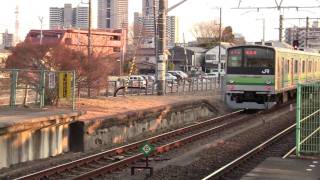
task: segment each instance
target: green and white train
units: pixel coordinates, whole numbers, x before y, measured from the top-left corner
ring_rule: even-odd
[[[282,48],[278,48],[269,46],[251,45],[246,45],[242,46],[236,46],[232,47],[227,50],[227,69],[225,82],[226,82],[225,92],[227,105],[234,109],[267,109],[279,103],[287,102],[289,98],[295,98],[297,82],[303,82],[312,81],[320,79],[320,54]]]

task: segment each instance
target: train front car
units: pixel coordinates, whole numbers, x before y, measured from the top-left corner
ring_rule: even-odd
[[[272,47],[262,46],[236,46],[228,49],[227,59],[227,63],[226,86],[226,101],[229,107],[236,109],[266,109],[270,108],[276,104],[276,99],[274,83],[275,85],[275,51]]]

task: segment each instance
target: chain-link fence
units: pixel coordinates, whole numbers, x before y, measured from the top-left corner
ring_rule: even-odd
[[[120,80],[108,81],[107,88],[105,93],[108,97],[112,96],[135,95],[157,95],[157,84],[155,80],[130,80],[129,82],[125,78]],[[220,86],[218,78],[187,78],[189,79],[173,80],[166,80],[165,90],[166,94],[186,94],[190,93],[203,92],[215,90],[220,90]]]
[[[302,153],[306,154],[315,153],[320,154],[320,82],[314,82],[310,83],[298,84],[297,97],[297,115],[296,120],[297,124],[296,131],[296,149],[298,157]]]
[[[30,107],[36,107],[43,108],[46,106],[50,106],[69,107],[75,110],[75,72],[71,71],[57,71],[37,70],[15,69],[0,69],[0,106],[6,106],[15,107],[19,106]]]

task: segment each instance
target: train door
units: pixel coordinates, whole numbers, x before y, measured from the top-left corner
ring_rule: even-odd
[[[285,60],[286,59],[282,58],[281,63],[281,68],[282,66],[281,71],[281,89],[285,88],[284,87],[285,79]]]
[[[291,83],[290,83],[292,87],[294,83],[294,59],[292,58],[290,62],[290,73]]]

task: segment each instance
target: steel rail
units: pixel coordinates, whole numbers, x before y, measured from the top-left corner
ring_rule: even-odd
[[[218,178],[222,176],[226,173],[230,171],[241,164],[242,163],[256,154],[264,150],[269,146],[273,144],[273,142],[277,141],[277,140],[291,132],[295,129],[296,124],[291,125],[291,126],[280,132],[271,138],[259,145],[254,148],[248,152],[242,155],[231,162],[220,168],[209,175],[203,178],[202,180],[207,180],[211,178]]]
[[[180,147],[184,145],[193,141],[195,141],[211,134],[222,130],[233,125],[237,124],[238,122],[234,123],[230,122],[229,123],[225,123],[209,129],[189,136],[175,141],[161,146],[156,148],[156,152],[151,155],[161,154],[166,152],[172,149]],[[129,165],[143,158],[145,156],[141,153],[140,153],[133,156],[114,163],[105,166],[91,171],[73,178],[74,179],[80,180],[85,179],[90,179],[90,178],[105,174]]]
[[[187,132],[205,127],[211,124],[218,123],[224,120],[238,115],[243,112],[243,110],[239,110],[219,117],[214,118],[192,125],[175,130],[162,134],[143,140],[139,141],[126,145],[102,152],[86,157],[66,163],[40,171],[31,174],[16,178],[16,180],[29,179],[38,179],[61,173],[79,166],[87,164],[109,156],[121,154],[127,151],[133,150],[134,149],[138,149],[143,143],[147,141],[151,143],[156,142],[162,139],[165,139],[171,137],[176,134],[183,134]],[[110,171],[118,164],[129,164],[142,158],[142,154],[139,154],[132,157],[110,164]],[[124,163],[126,159],[128,163]],[[100,171],[101,167],[96,171]]]

